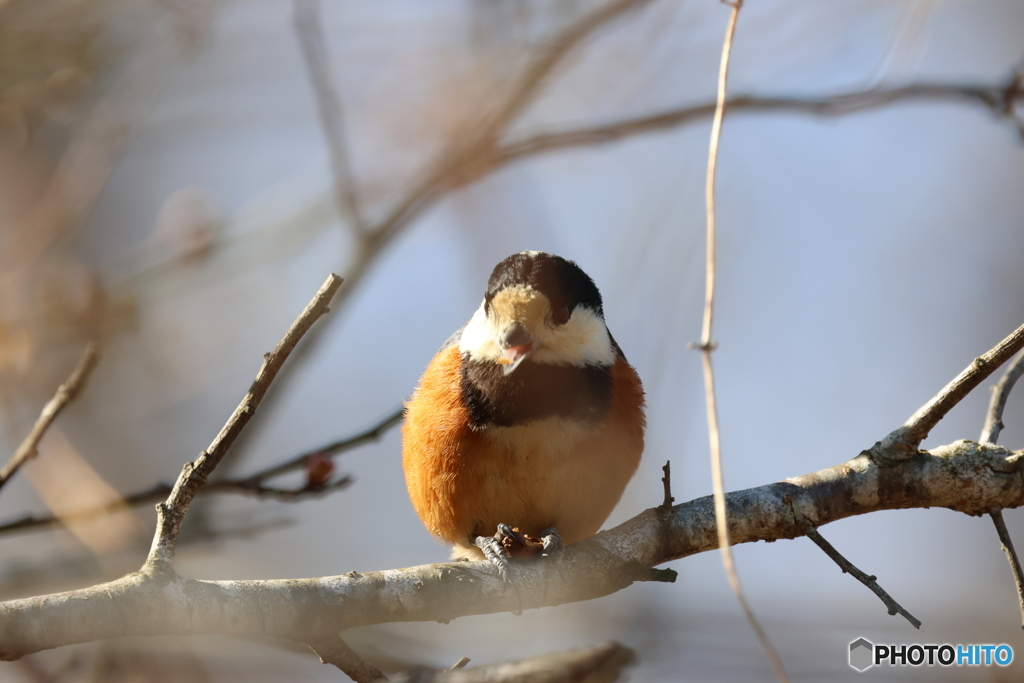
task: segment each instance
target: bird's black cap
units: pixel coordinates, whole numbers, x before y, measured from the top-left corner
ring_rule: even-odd
[[[557,324],[564,324],[577,306],[583,305],[603,317],[602,299],[598,289],[591,278],[574,262],[545,252],[527,251],[510,256],[497,264],[490,277],[484,299],[485,309],[489,311],[491,299],[501,290],[517,285],[528,286],[544,294],[551,303],[553,321]]]

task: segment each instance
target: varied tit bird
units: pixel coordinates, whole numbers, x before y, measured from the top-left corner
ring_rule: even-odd
[[[403,432],[403,466],[412,505],[430,533],[454,545],[453,559],[489,559],[508,577],[508,554],[558,553],[564,546],[595,534],[614,508],[639,464],[644,442],[644,395],[640,379],[605,326],[601,296],[594,282],[574,262],[544,252],[528,251],[505,258],[492,271],[482,303],[468,323],[451,337],[430,362],[406,408]]]

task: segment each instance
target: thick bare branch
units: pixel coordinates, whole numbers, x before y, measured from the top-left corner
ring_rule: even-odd
[[[265,355],[263,363],[249,390],[210,446],[196,460],[187,463],[165,502],[157,505],[157,528],[146,564],[164,571],[169,571],[179,530],[185,514],[198,489],[202,487],[253,415],[263,397],[283,364],[300,339],[318,318],[327,312],[330,301],[342,282],[339,276],[331,274],[273,351]]]
[[[177,525],[196,491],[252,413],[287,353],[321,313],[340,282],[332,275],[266,362],[251,390],[207,453],[185,470],[159,514],[154,549],[141,570],[118,580],[84,589],[0,603],[0,659],[15,659],[47,648],[126,635],[170,635],[215,633],[240,636],[261,635],[315,643],[355,626],[404,621],[446,621],[466,615],[522,610],[600,597],[639,581],[673,581],[675,572],[654,570],[655,565],[719,547],[714,501],[710,496],[664,510],[660,506],[569,548],[557,574],[542,563],[519,563],[517,589],[512,595],[489,562],[453,563],[322,578],[257,581],[201,581],[179,577],[170,567],[176,526],[166,513],[172,504],[178,507]],[[842,518],[888,509],[943,507],[973,515],[1024,505],[1024,451],[1014,453],[995,445],[963,441],[901,458],[901,446],[880,444],[849,461],[823,471],[728,495],[725,500],[730,542],[739,543],[805,536],[808,524],[817,527]],[[1005,341],[981,358],[993,364],[1009,342]]]
[[[5,465],[0,470],[0,489],[9,480],[26,461],[36,456],[38,444],[49,427],[65,406],[74,400],[84,387],[91,373],[98,362],[100,357],[97,345],[92,343],[87,346],[76,367],[66,381],[59,386],[55,394],[44,407],[39,417],[28,434]]]
[[[718,548],[713,500],[709,496],[675,506],[669,513],[655,507],[614,528],[568,548],[563,561],[564,579],[541,563],[518,564],[519,595],[507,590],[488,562],[460,562],[319,578],[257,581],[204,581],[185,579],[149,567],[113,582],[69,592],[0,603],[0,659],[11,659],[62,645],[128,635],[220,634],[242,636],[260,635],[307,641],[356,626],[406,621],[447,621],[464,616],[536,608],[599,597],[620,590],[638,580],[671,580],[674,573],[650,569],[658,564]],[[887,509],[943,507],[973,515],[1024,505],[1024,478],[1021,467],[1024,452],[1013,453],[998,446],[962,441],[902,460],[874,459],[867,453],[823,471],[756,488],[730,493],[727,498],[730,538],[734,544],[802,537],[809,522],[817,528],[840,519]]]

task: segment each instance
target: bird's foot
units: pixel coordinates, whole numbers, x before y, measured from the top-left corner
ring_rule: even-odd
[[[508,553],[503,546],[501,538],[501,531],[499,526],[499,532],[492,537],[484,536],[477,536],[475,540],[475,544],[483,553],[485,557],[490,563],[496,567],[504,585],[508,585],[511,581],[509,559]]]
[[[523,557],[521,556],[532,554],[532,549],[537,547],[540,542],[521,532],[518,528],[514,528],[506,524],[498,524],[495,539],[500,542],[503,548],[509,557]]]
[[[484,554],[487,560],[496,567],[506,587],[510,585],[519,592],[513,577],[513,565],[510,558],[527,558],[541,556],[549,558],[548,562],[553,563],[562,579],[566,580],[563,562],[565,547],[560,534],[556,528],[550,527],[541,532],[540,538],[534,538],[507,524],[498,524],[494,536],[477,536],[474,542]]]
[[[541,532],[541,536],[540,540],[542,545],[544,556],[552,557],[556,557],[560,556],[564,553],[565,547],[560,534],[557,529],[553,527],[549,527]]]
[[[517,616],[522,614],[521,595],[518,583],[513,575],[513,569],[509,561],[510,556],[506,543],[510,542],[515,543],[525,541],[525,537],[516,530],[504,524],[499,524],[497,532],[493,537],[479,536],[475,539],[475,543],[482,551],[487,559],[496,566],[503,583],[503,592],[511,585],[519,601],[519,608],[513,612]]]
[[[541,542],[543,550],[543,556],[549,558],[549,562],[553,562],[561,579],[566,582],[567,578],[564,567],[564,560],[565,547],[560,534],[557,529],[553,527],[549,527],[541,532]]]

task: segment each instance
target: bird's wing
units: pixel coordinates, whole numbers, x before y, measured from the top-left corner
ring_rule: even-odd
[[[440,353],[445,350],[460,343],[461,337],[467,325],[463,325],[447,339],[437,352]]]

